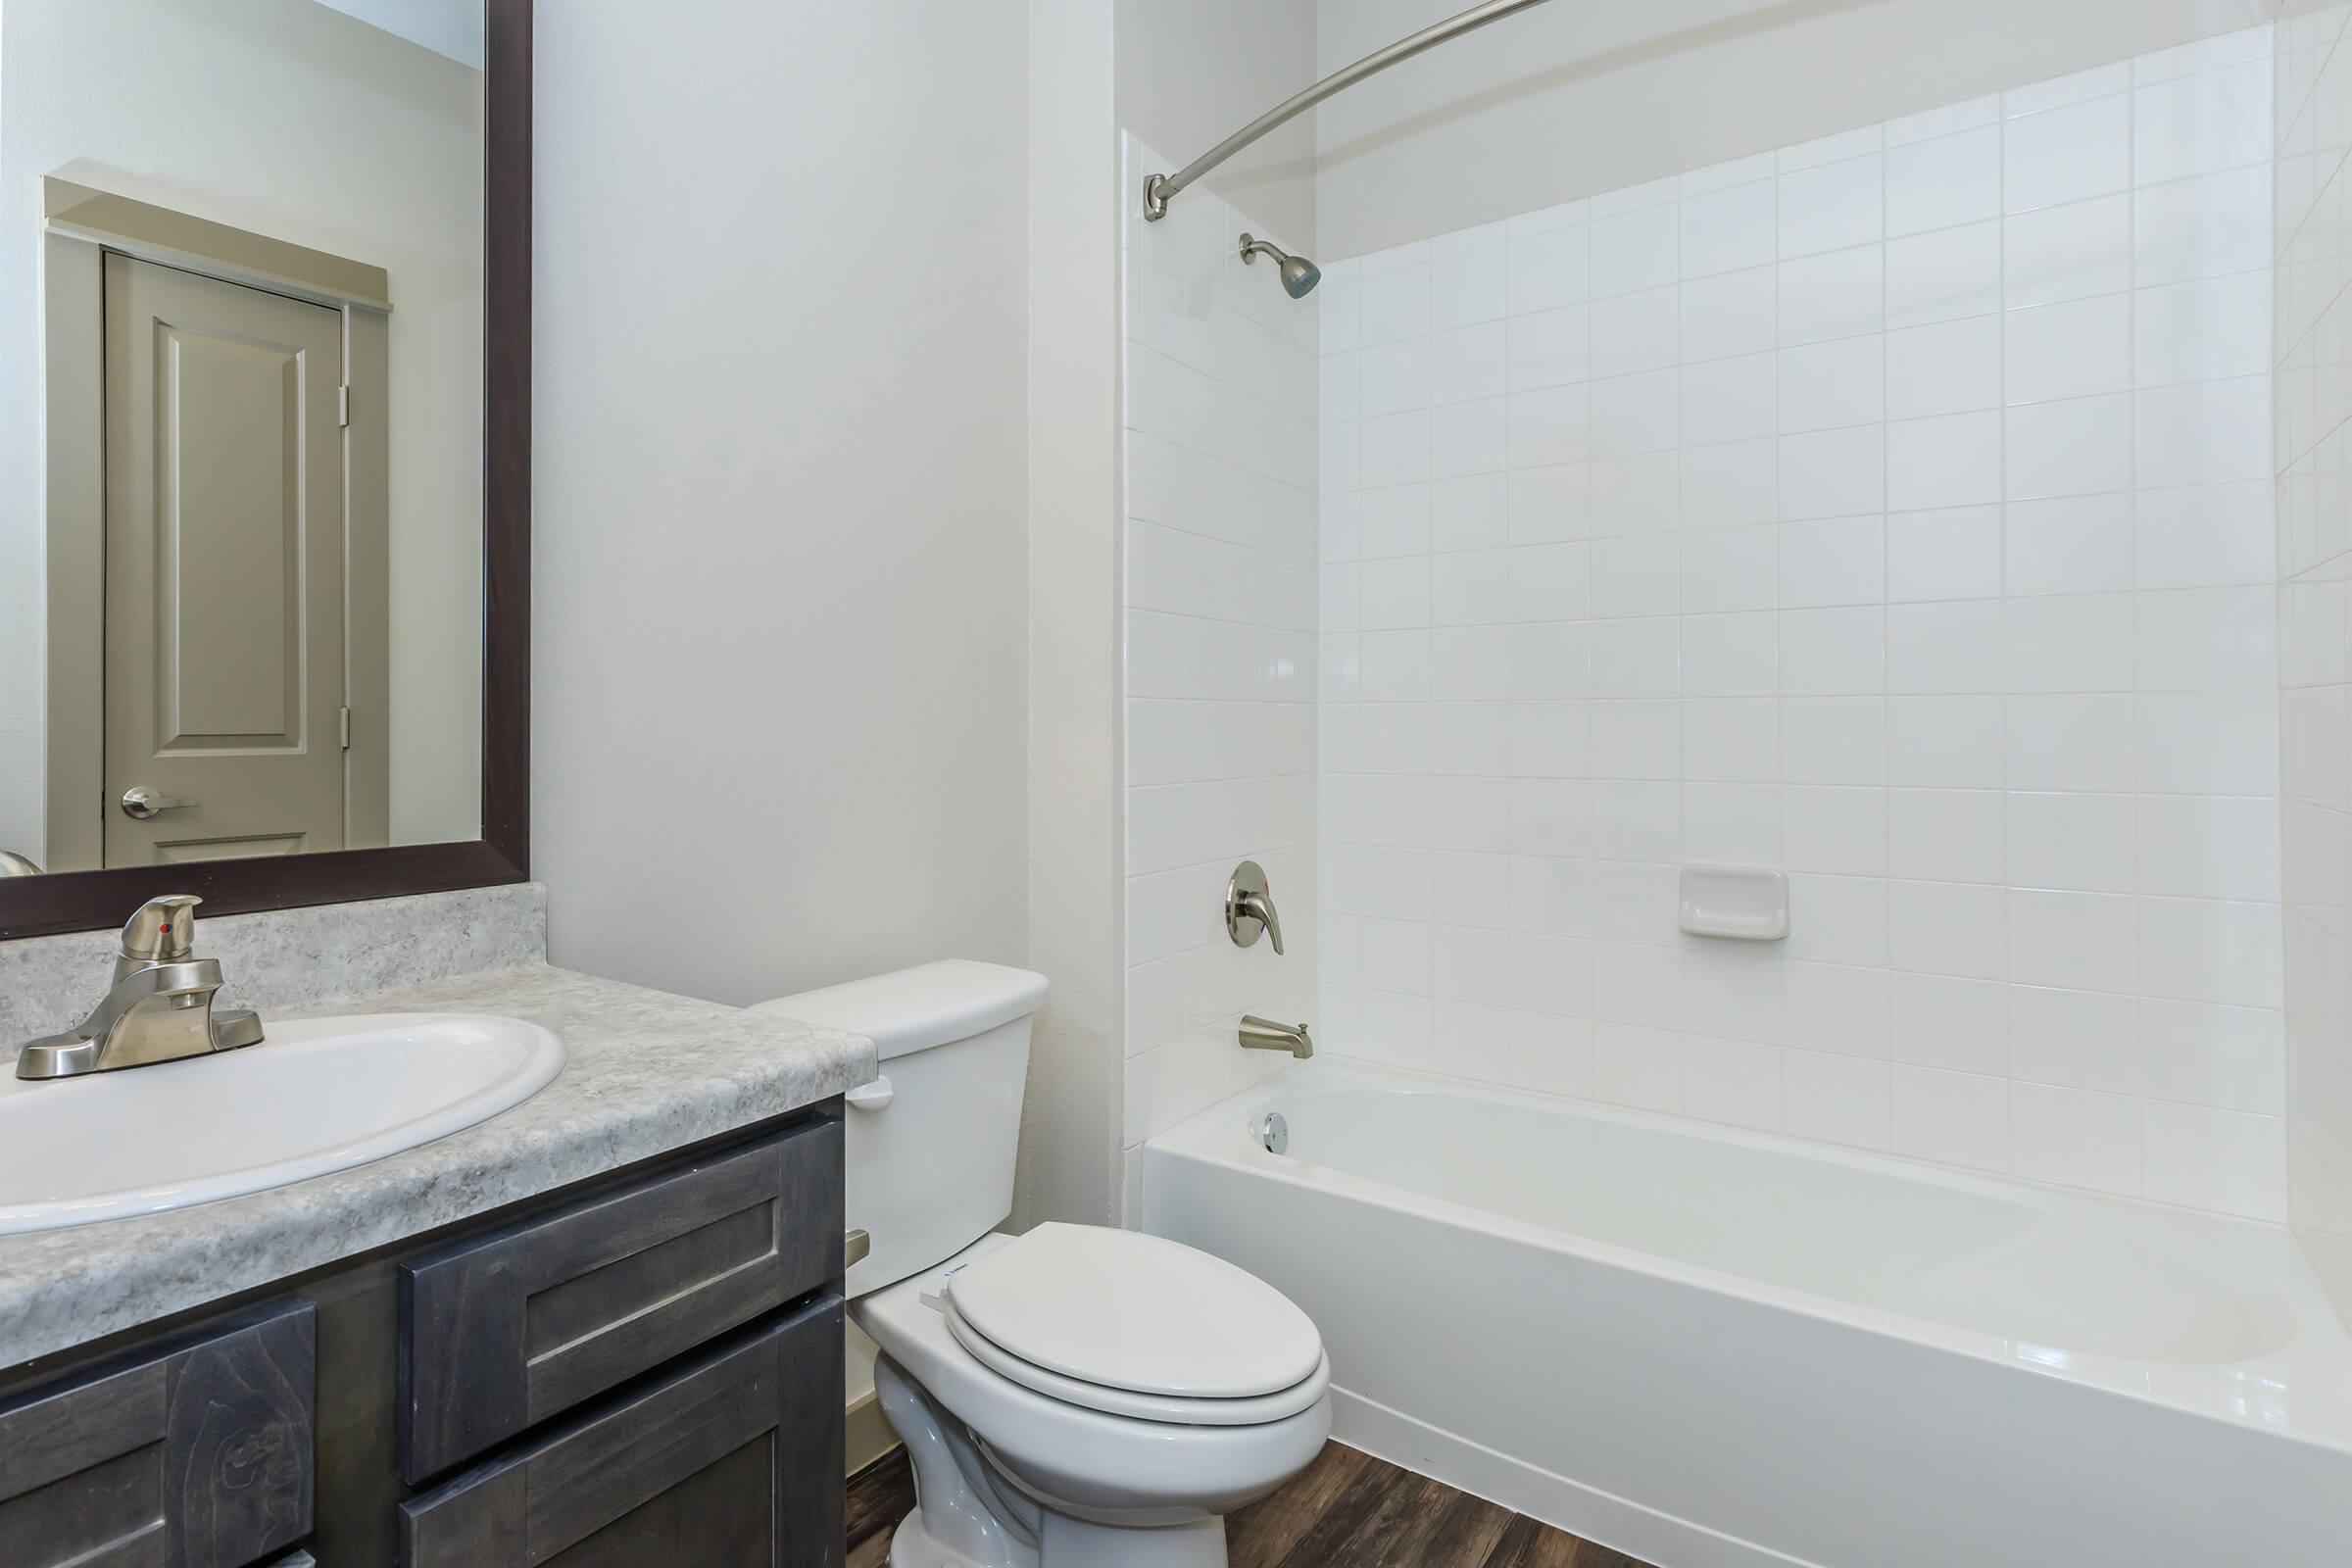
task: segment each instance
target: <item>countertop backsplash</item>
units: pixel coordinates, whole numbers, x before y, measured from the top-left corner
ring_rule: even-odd
[[[200,908],[196,953],[220,959],[224,973],[221,1002],[270,1012],[546,962],[546,890],[538,883],[513,885],[205,918]],[[0,1056],[30,1039],[69,1028],[104,994],[119,935],[108,929],[0,943]]]

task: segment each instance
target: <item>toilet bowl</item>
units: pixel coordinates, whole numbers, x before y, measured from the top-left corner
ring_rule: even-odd
[[[1024,1323],[1018,1350],[990,1338],[963,1315],[956,1287],[961,1273],[981,1266],[1036,1274],[1042,1287],[1067,1262],[1093,1254],[1097,1239],[1157,1240],[1090,1227],[1048,1226],[1021,1239],[993,1234],[941,1267],[859,1299],[852,1314],[884,1354],[876,1374],[887,1416],[910,1448],[921,1501],[894,1544],[893,1568],[1092,1568],[1098,1564],[1217,1565],[1225,1562],[1222,1515],[1269,1493],[1314,1458],[1330,1433],[1329,1364],[1308,1325],[1309,1370],[1281,1388],[1256,1393],[1171,1394],[1147,1333],[1136,1340],[1133,1359],[1107,1354],[1101,1339],[1079,1348],[1059,1338],[1053,1318]],[[1071,1300],[1073,1316],[1103,1297],[1193,1278],[1189,1263],[1231,1267],[1192,1250],[1161,1242],[1171,1255],[1158,1267],[1103,1248],[1094,1292],[1079,1292]],[[1059,1351],[1083,1348],[1095,1380],[1071,1374]],[[1024,1249],[1056,1240],[1057,1261],[1041,1266]],[[1202,1387],[1242,1389],[1258,1385],[1229,1378]],[[1303,1313],[1273,1297],[1302,1326]]]
[[[1167,1240],[1106,1227],[1049,1223],[1016,1238],[994,1229],[1008,1213],[1031,1016],[1046,997],[1044,977],[1000,966],[952,960],[762,1004],[761,1008],[873,1037],[883,1077],[847,1097],[848,1224],[870,1234],[872,1251],[848,1273],[852,1318],[880,1348],[874,1377],[883,1413],[909,1451],[918,1503],[893,1536],[891,1568],[1216,1568],[1227,1562],[1223,1515],[1270,1493],[1312,1461],[1331,1430],[1330,1366],[1312,1320],[1271,1287],[1222,1259]]]

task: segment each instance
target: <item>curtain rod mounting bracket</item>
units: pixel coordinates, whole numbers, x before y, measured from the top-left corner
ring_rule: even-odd
[[[1144,186],[1144,208],[1147,220],[1155,221],[1165,217],[1170,200],[1214,168],[1294,118],[1348,86],[1422,52],[1545,0],[1487,0],[1472,8],[1390,45],[1322,79],[1241,129],[1177,172],[1151,174]]]

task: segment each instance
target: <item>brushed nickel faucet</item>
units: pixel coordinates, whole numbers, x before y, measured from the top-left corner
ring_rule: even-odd
[[[1242,1048],[1252,1050],[1286,1051],[1298,1059],[1312,1057],[1314,1050],[1307,1024],[1286,1025],[1252,1015],[1245,1015],[1240,1022],[1239,1037]]]
[[[156,1063],[259,1044],[264,1035],[258,1013],[244,1009],[215,1009],[214,997],[223,982],[219,960],[193,957],[196,895],[170,895],[143,905],[123,927],[110,989],[76,1029],[29,1042],[19,1052],[16,1074],[21,1079],[57,1079]]]
[[[1225,915],[1229,936],[1235,945],[1246,948],[1255,944],[1261,934],[1269,936],[1275,955],[1284,955],[1284,945],[1280,923],[1270,893],[1270,887],[1262,868],[1254,860],[1244,860],[1229,879],[1225,905]]]

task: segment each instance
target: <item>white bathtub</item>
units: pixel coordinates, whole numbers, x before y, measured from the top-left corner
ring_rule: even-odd
[[[1279,1286],[1318,1320],[1333,1358],[1337,1437],[1666,1568],[1798,1562],[1828,1568],[2276,1568],[2352,1565],[2352,1344],[2283,1230],[1323,1059],[1300,1065],[1150,1142],[1145,1152],[1145,1228],[1218,1252]],[[1289,1154],[1269,1154],[1253,1132],[1268,1109],[1288,1119]]]

